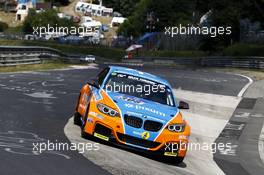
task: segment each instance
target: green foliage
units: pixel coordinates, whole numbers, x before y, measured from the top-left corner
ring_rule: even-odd
[[[106,7],[113,8],[115,12],[116,11],[120,12],[124,17],[128,17],[128,16],[132,15],[132,14],[135,10],[135,8],[137,4],[141,0],[107,0],[103,1],[103,3]]]
[[[154,12],[155,17],[160,20],[154,24],[156,28],[153,31],[163,32],[165,26],[177,26],[180,24],[184,25],[191,24],[198,24],[201,17],[211,9],[213,13],[211,26],[232,27],[232,35],[219,35],[215,38],[212,38],[205,36],[200,45],[202,50],[209,51],[220,51],[231,44],[239,41],[240,37],[240,20],[248,18],[253,22],[259,21],[264,29],[264,0],[220,0],[181,0],[141,0],[135,7],[134,13],[129,17],[127,21],[120,26],[118,33],[127,36],[139,37],[150,30],[146,28],[147,24],[147,13]],[[108,0],[114,2],[118,2],[114,0]],[[194,12],[195,16],[192,15]]]
[[[132,16],[128,18],[128,21],[121,26],[118,32],[126,36],[132,35],[136,37],[141,35],[146,32],[150,31],[147,27],[148,24],[147,17],[148,14],[153,13],[154,19],[152,26],[156,26],[151,31],[164,31],[164,28],[168,26],[176,26],[180,24],[186,25],[192,23],[192,12],[194,9],[194,1],[196,0],[191,0],[187,1],[183,0],[141,0],[137,5],[135,11]]]
[[[264,45],[245,44],[235,44],[231,46],[230,46],[225,49],[224,48],[223,54],[227,56],[263,56],[264,54]]]
[[[201,0],[199,6],[197,7],[199,11],[205,11],[212,10],[213,14],[212,17],[212,21],[213,21],[212,25],[217,27],[221,26],[225,27],[232,26],[232,34],[228,36],[229,35],[222,35],[215,38],[211,38],[205,37],[204,38],[201,44],[201,49],[211,51],[222,50],[226,47],[233,43],[239,42],[240,38],[240,20],[248,18],[252,21],[259,21],[264,28],[264,0],[247,0],[243,1],[237,0],[220,0],[222,1],[215,0],[208,2],[208,0]]]
[[[45,2],[51,2],[57,5],[68,5],[69,4],[69,0],[45,0]]]
[[[135,11],[131,17],[130,17],[119,27],[118,32],[118,33],[123,35],[126,36],[132,36],[137,37],[144,33],[145,29],[145,23],[147,15],[148,8],[148,4],[149,4],[151,0],[141,0],[139,4],[138,3]]]
[[[151,57],[168,57],[175,58],[179,57],[184,58],[190,58],[197,57],[197,58],[201,57],[206,56],[206,53],[201,51],[190,51],[186,50],[188,51],[144,51],[140,52],[141,57],[142,56]]]
[[[57,16],[57,11],[55,10],[48,10],[40,13],[36,13],[36,11],[32,9],[29,12],[29,13],[23,24],[23,25],[22,29],[24,33],[32,33],[33,31],[33,27],[47,27],[48,25],[52,27],[71,27],[76,25],[71,21],[67,19],[62,19]]]
[[[122,49],[114,48],[101,46],[93,45],[88,46],[84,45],[75,45],[63,44],[59,44],[53,41],[44,41],[46,42],[40,41],[18,40],[1,40],[0,38],[0,46],[8,45],[13,46],[39,46],[50,47],[61,51],[62,52],[72,54],[90,54],[101,57],[114,60],[119,60],[127,53]]]
[[[0,32],[2,32],[6,30],[7,28],[8,30],[8,25],[5,23],[0,21]]]
[[[52,42],[48,41],[46,42],[34,41],[12,40],[0,40],[0,45],[4,45],[25,46],[33,46],[35,45],[49,47],[60,50],[61,51],[66,53],[75,54],[91,54],[112,60],[119,60],[127,53],[122,49],[113,48],[98,46],[88,46],[78,45],[80,46],[73,45],[69,45],[59,44]],[[140,51],[140,56],[153,57],[197,57],[206,56],[206,52],[196,51]]]

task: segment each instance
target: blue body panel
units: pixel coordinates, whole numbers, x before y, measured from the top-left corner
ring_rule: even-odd
[[[171,88],[171,87],[167,80],[164,79],[155,75],[149,73],[143,72],[133,69],[117,66],[110,66],[110,73],[115,72],[127,74],[140,77],[154,81],[165,85]]]

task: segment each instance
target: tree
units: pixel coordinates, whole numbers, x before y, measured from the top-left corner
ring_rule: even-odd
[[[136,9],[131,17],[129,17],[127,22],[122,25],[119,30],[119,33],[124,35],[129,34],[137,37],[150,30],[145,27],[148,25],[147,15],[151,13],[155,17],[154,21],[155,28],[151,31],[163,32],[165,27],[172,26],[176,26],[180,24],[185,25],[192,23],[192,13],[194,9],[195,0],[161,0],[163,1],[157,0],[142,0],[137,4]]]
[[[263,28],[264,26],[264,0],[190,0],[141,0],[135,7],[135,9],[131,16],[129,16],[127,21],[120,26],[118,33],[129,37],[130,36],[138,37],[149,31],[146,27],[148,23],[147,17],[150,13],[158,19],[155,23],[155,29],[150,31],[164,32],[164,27],[178,26],[181,24],[186,26],[190,24],[198,25],[202,16],[211,9],[212,12],[211,21],[211,26],[218,27],[232,27],[232,35],[219,35],[213,39],[209,36],[205,36],[201,43],[201,48],[211,50],[219,50],[235,42],[239,42],[240,36],[240,24],[242,19],[248,19],[253,22],[260,22]],[[116,3],[119,0],[108,0]]]
[[[62,5],[68,5],[69,4],[69,0],[45,0],[45,2],[51,2],[55,4]]]
[[[9,26],[5,23],[0,21],[0,32],[1,32],[5,31],[8,27]]]
[[[62,19],[58,17],[57,12],[56,10],[47,10],[43,12],[38,13],[37,14],[35,10],[31,9],[30,9],[29,13],[23,24],[22,29],[24,33],[32,33],[33,31],[33,26],[34,28],[39,27],[48,27],[46,26],[55,27],[67,27],[69,28],[76,25],[70,20],[66,19]]]
[[[116,11],[117,11],[121,13],[124,17],[128,17],[132,15],[132,14],[135,10],[136,5],[141,1],[139,0],[106,0],[102,2],[104,3],[103,4],[107,7],[113,8],[115,12]]]

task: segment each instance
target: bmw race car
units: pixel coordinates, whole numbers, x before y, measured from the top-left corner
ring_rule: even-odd
[[[189,109],[189,105],[183,101],[177,104],[170,85],[166,80],[151,74],[128,68],[115,66],[109,66],[102,70],[95,79],[83,86],[80,92],[75,111],[74,119],[74,123],[80,125],[82,130],[82,136],[93,136],[109,142],[113,142],[127,146],[156,153],[175,158],[178,162],[182,162],[186,154],[188,141],[190,134],[190,127],[183,117],[179,109]]]

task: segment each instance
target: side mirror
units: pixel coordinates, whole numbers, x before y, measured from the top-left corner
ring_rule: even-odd
[[[189,109],[189,104],[183,101],[180,101],[179,104],[178,108],[181,109]]]
[[[86,83],[98,89],[100,88],[100,84],[99,86],[97,79],[92,79],[88,82]]]

